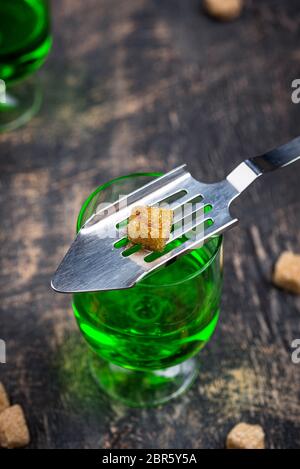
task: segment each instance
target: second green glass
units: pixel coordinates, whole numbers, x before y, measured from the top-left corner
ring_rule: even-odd
[[[198,366],[195,356],[210,338],[218,321],[222,281],[221,255],[222,251],[222,237],[216,237],[201,248],[179,258],[168,266],[163,267],[148,275],[131,289],[89,293],[74,294],[73,308],[80,330],[95,354],[91,360],[92,372],[98,383],[108,394],[131,406],[143,406],[159,404],[165,402],[181,393],[190,385],[197,374]],[[159,174],[139,174],[116,179],[100,187],[87,199],[79,214],[77,231],[96,210],[99,203],[116,201],[120,194],[127,194]]]
[[[41,103],[41,91],[35,81],[30,78],[24,81],[25,78],[31,76],[44,62],[50,50],[52,42],[50,31],[50,17],[48,0],[0,0],[0,131],[12,130],[27,122],[38,110]]]

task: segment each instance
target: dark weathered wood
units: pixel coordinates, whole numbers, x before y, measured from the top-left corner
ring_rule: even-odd
[[[201,370],[196,384],[181,398],[159,409],[130,410],[113,403],[97,389],[88,372],[85,356],[86,347],[75,325],[68,296],[58,295],[50,290],[49,279],[73,236],[76,215],[83,200],[93,188],[113,176],[141,170],[166,170],[186,161],[197,178],[209,181],[220,179],[241,160],[300,134],[300,106],[291,103],[291,81],[300,74],[300,6],[298,1],[249,1],[241,19],[230,24],[220,24],[203,15],[198,1],[164,0],[62,0],[53,4],[54,49],[40,74],[45,92],[43,109],[25,128],[0,136],[1,252],[0,286],[1,290],[0,337],[7,342],[7,365],[0,365],[1,379],[9,390],[12,400],[23,405],[29,421],[33,447],[178,448],[222,448],[227,431],[240,419],[261,423],[266,430],[268,447],[300,447],[299,367],[291,362],[291,341],[299,336],[300,299],[273,288],[269,282],[272,264],[283,248],[300,251],[300,164],[262,179],[235,204],[234,211],[241,219],[240,225],[225,236],[225,279],[221,320],[213,339],[203,352]]]

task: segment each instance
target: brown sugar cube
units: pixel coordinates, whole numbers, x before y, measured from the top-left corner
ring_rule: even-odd
[[[5,389],[2,383],[0,381],[0,413],[6,409],[6,408],[10,406],[9,400]]]
[[[204,0],[203,3],[204,8],[208,14],[217,19],[223,21],[230,21],[237,18],[241,13],[243,6],[243,0]]]
[[[127,229],[129,240],[136,244],[140,244],[145,248],[152,251],[162,251],[166,244],[166,242],[169,238],[172,225],[173,215],[173,211],[166,208],[154,207],[146,207],[140,206],[132,209]]]
[[[226,440],[226,449],[265,449],[265,435],[263,430],[260,425],[254,425],[241,422],[235,426],[233,428],[229,433]]]
[[[300,294],[300,255],[294,253],[289,251],[284,251],[280,256],[275,265],[273,276],[273,283],[277,286],[291,292],[296,294]]]
[[[27,445],[30,441],[30,437],[24,414],[22,409],[20,405],[13,405],[3,411],[0,415],[0,446],[7,448],[12,448],[23,447]]]

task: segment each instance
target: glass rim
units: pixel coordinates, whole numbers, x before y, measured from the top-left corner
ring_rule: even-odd
[[[97,194],[109,187],[115,183],[123,180],[138,177],[158,177],[164,174],[161,172],[138,172],[136,173],[132,173],[114,178],[102,184],[95,189],[85,200],[82,205],[77,218],[76,229],[76,234],[80,230],[84,213],[90,203]],[[160,285],[162,287],[175,286],[190,280],[204,272],[210,265],[212,263],[222,247],[223,237],[222,235],[217,235],[213,238],[218,240],[214,249],[212,253],[210,254],[208,259],[200,269],[189,276],[179,281],[175,281],[169,284],[163,285],[165,284]],[[137,283],[144,287],[153,288],[157,287],[158,285],[144,283],[145,278],[151,275],[154,271],[147,274]],[[203,247],[202,245],[200,248],[195,248],[194,251]]]
[[[112,185],[114,183],[122,180],[131,178],[132,177],[143,177],[141,176],[148,177],[158,177],[162,175],[164,173],[158,172],[140,172],[136,173],[129,173],[131,174],[121,176],[111,179],[105,183],[102,184],[95,189],[84,201],[82,205],[77,218],[76,227],[77,234],[81,227],[82,218],[85,211],[91,201],[98,193]]]

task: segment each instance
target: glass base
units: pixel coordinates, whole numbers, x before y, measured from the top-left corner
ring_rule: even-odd
[[[146,407],[154,406],[165,403],[186,391],[193,382],[198,373],[198,363],[195,357],[187,360],[182,363],[165,369],[159,370],[139,371],[127,369],[113,364],[102,359],[93,353],[90,360],[90,367],[93,376],[100,388],[104,391],[111,397],[130,407]]]
[[[28,122],[38,111],[40,108],[42,100],[42,95],[41,88],[36,78],[31,78],[14,85],[8,86],[4,92],[2,89],[0,104],[0,132],[14,130]]]

